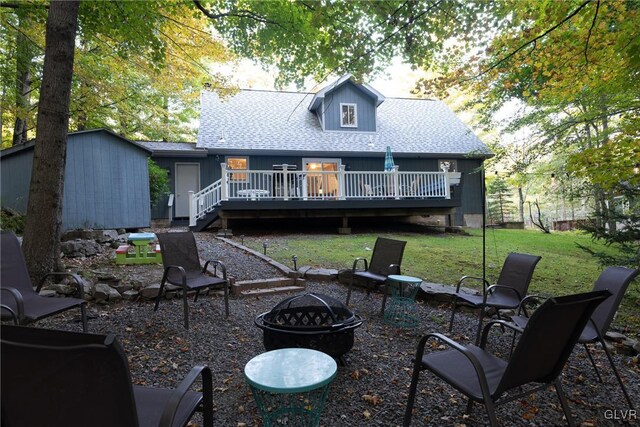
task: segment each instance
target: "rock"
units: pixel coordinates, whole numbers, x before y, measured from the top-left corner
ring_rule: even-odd
[[[88,257],[96,255],[103,252],[102,246],[96,242],[92,240],[75,240],[71,241],[61,242],[61,249],[64,255],[64,256],[72,258],[81,257]]]
[[[124,294],[125,292],[133,289],[132,285],[128,283],[123,283],[119,281],[117,283],[113,284],[111,284],[111,287],[116,290],[121,294]]]
[[[107,284],[103,283],[96,283],[93,294],[93,296],[97,303],[105,302],[109,300],[109,297],[113,291],[117,292]]]
[[[152,284],[148,286],[143,288],[139,291],[140,296],[147,299],[153,299],[157,297],[159,293],[160,288],[160,284]]]
[[[108,298],[109,302],[117,302],[122,300],[123,299],[122,295],[115,289],[111,288],[109,290]]]
[[[309,280],[322,281],[330,281],[335,280],[338,276],[338,271],[334,269],[327,269],[323,268],[315,269],[312,268],[307,270],[304,277]]]
[[[39,295],[43,297],[55,297],[57,294],[58,293],[54,290],[50,289],[44,289],[40,291]]]
[[[78,289],[74,286],[69,285],[65,284],[52,284],[54,285],[50,285],[50,288],[56,291],[57,293],[65,295],[70,295],[74,294],[77,290]]]
[[[628,338],[626,338],[620,342],[616,346],[616,353],[621,354],[628,356],[633,356],[638,354],[638,348],[640,348],[638,341]]]
[[[139,292],[133,289],[131,290],[124,291],[122,295],[123,299],[128,300],[133,300],[137,298],[139,294]]]
[[[611,341],[618,342],[620,342],[628,338],[623,334],[618,332],[612,331],[607,331],[605,335],[605,338]]]
[[[81,240],[92,240],[99,243],[106,243],[111,242],[118,239],[118,233],[114,230],[73,230],[66,233],[62,236],[62,241]]]

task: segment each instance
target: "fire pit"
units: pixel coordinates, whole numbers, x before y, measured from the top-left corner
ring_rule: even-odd
[[[348,352],[353,346],[354,340],[354,329],[360,326],[363,321],[360,316],[353,313],[341,302],[329,296],[317,293],[308,293],[290,297],[280,302],[270,311],[256,317],[255,324],[264,331],[263,337],[264,345],[267,351],[285,348],[308,348],[323,352],[343,362],[342,356]]]

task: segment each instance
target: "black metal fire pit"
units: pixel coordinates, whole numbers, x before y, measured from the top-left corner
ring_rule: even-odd
[[[284,348],[307,348],[321,351],[343,362],[342,357],[353,347],[354,339],[354,329],[360,326],[363,321],[360,316],[353,313],[341,302],[329,296],[317,293],[308,293],[290,297],[280,302],[270,311],[256,317],[255,324],[264,331],[263,340],[266,351]]]

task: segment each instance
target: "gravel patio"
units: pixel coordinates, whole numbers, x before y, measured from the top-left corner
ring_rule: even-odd
[[[194,364],[207,364],[213,371],[215,426],[262,426],[249,388],[243,378],[243,367],[252,357],[263,352],[262,333],[254,324],[255,316],[269,310],[288,295],[274,295],[266,297],[230,299],[230,318],[224,319],[222,297],[202,295],[196,303],[189,301],[191,330],[183,329],[181,300],[164,300],[156,313],[151,301],[127,301],[103,307],[92,305],[89,332],[102,334],[113,333],[118,336],[128,356],[132,377],[136,384],[175,387]],[[332,383],[321,421],[321,426],[392,426],[401,425],[407,398],[415,347],[420,337],[429,332],[446,332],[450,312],[449,305],[440,306],[419,302],[420,327],[412,329],[398,329],[385,324],[379,314],[382,295],[355,292],[350,307],[367,321],[355,331],[355,346],[346,356],[347,366],[339,366],[337,377]],[[563,382],[576,423],[583,426],[633,425],[638,422],[636,418],[621,420],[626,403],[602,351],[596,350],[594,354],[603,374],[605,383],[599,384],[583,349],[577,347],[564,370]],[[470,418],[464,415],[466,401],[462,395],[429,373],[422,373],[412,426],[464,426],[485,425],[488,421],[483,407],[475,405]],[[555,393],[550,389],[531,397],[501,406],[496,413],[504,426],[547,426],[566,425]],[[216,239],[209,233],[197,233],[201,258],[218,258],[224,261],[230,274],[241,280],[275,277],[280,274],[263,261]],[[637,357],[615,355],[615,360],[634,402],[640,395],[640,367]],[[473,341],[477,317],[460,312],[452,337],[462,343]],[[307,290],[326,294],[343,301],[346,295],[346,287],[334,282],[307,282]],[[38,322],[37,326],[80,331],[80,325],[73,321],[74,312]],[[490,339],[491,348],[498,352],[508,351],[512,335],[502,335],[498,328]],[[161,267],[144,267],[160,281]]]

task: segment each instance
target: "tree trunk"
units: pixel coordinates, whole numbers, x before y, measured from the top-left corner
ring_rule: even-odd
[[[524,208],[525,200],[522,187],[518,185],[518,199],[519,217],[519,221],[523,223],[524,223]]]
[[[71,84],[73,72],[74,52],[79,1],[51,1],[47,18],[44,66],[40,94],[32,172],[24,235],[23,250],[32,279],[36,279],[48,272],[61,269],[60,254],[60,239],[67,135],[68,131]]]
[[[30,40],[22,33],[18,32],[16,39],[16,89],[15,109],[16,113],[12,144],[14,146],[26,143],[28,139],[27,133],[28,127],[27,122],[27,118],[30,106],[31,78],[31,64],[34,55]],[[24,14],[20,13],[19,22],[20,26],[24,25],[26,28],[28,19]]]

